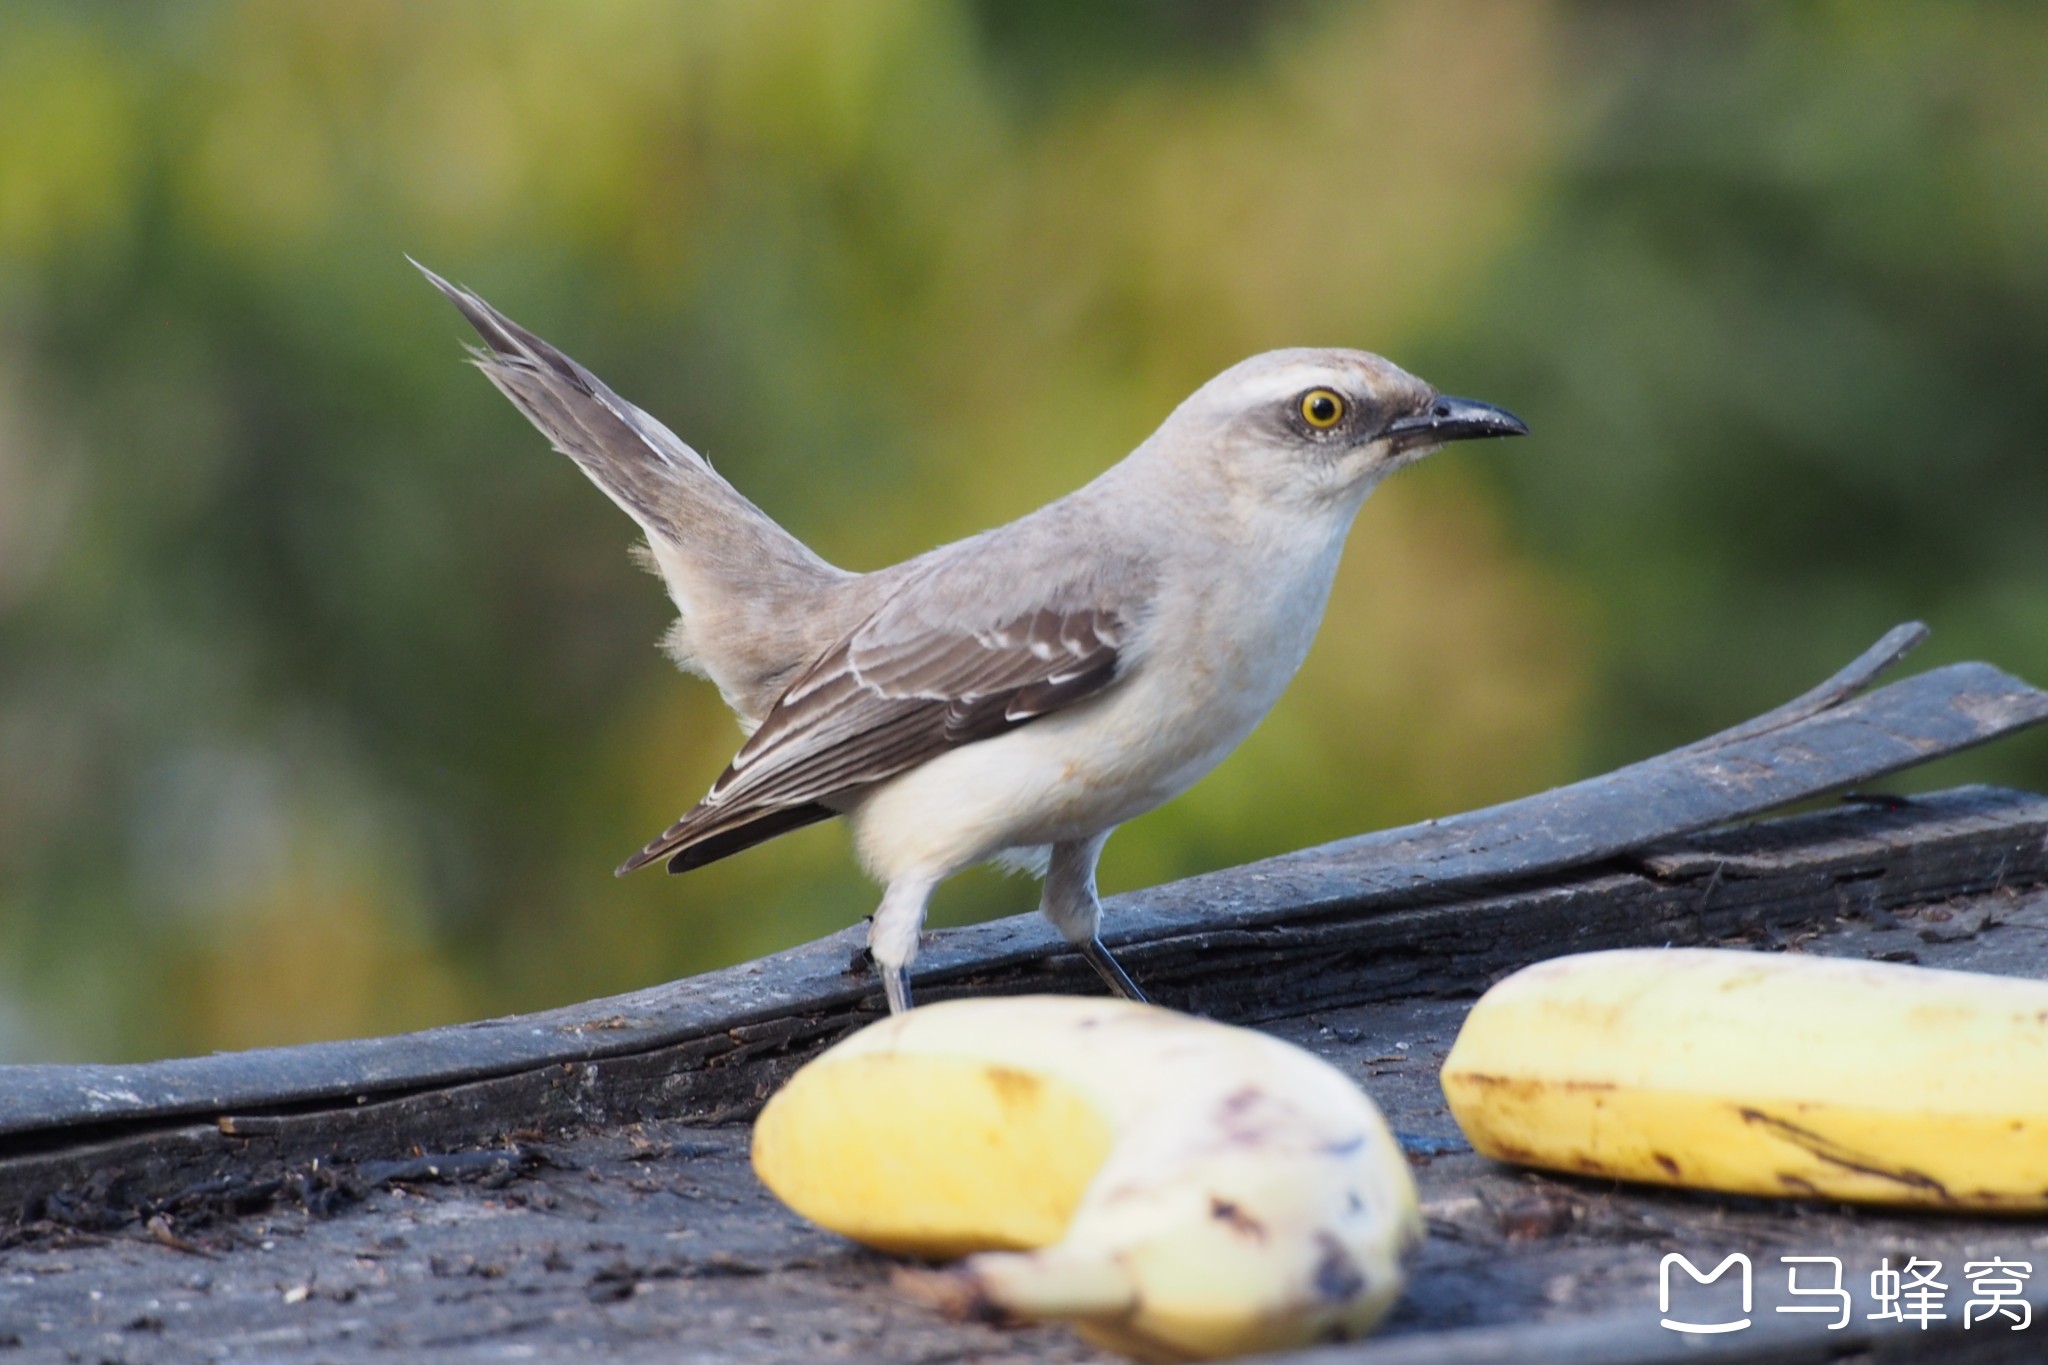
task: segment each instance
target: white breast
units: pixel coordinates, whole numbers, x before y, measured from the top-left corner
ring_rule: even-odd
[[[1180,576],[1199,584],[1201,591],[1163,592],[1135,647],[1136,666],[1104,696],[1000,736],[948,752],[875,789],[849,813],[858,852],[871,874],[885,882],[917,872],[940,878],[1003,850],[1085,838],[1151,809],[1181,792],[1220,762],[1270,710],[1304,659],[1322,615],[1349,518],[1325,535],[1302,535],[1298,521],[1284,544],[1221,546],[1201,574]]]

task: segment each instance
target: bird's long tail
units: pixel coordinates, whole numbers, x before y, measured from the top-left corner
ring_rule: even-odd
[[[806,623],[824,595],[851,576],[825,562],[738,492],[699,454],[658,421],[623,399],[576,361],[505,316],[482,298],[413,262],[475,328],[485,345],[471,348],[476,366],[514,405],[645,531],[653,559],[683,617],[669,642],[679,662],[711,677],[745,720],[759,720],[781,680],[819,652]]]

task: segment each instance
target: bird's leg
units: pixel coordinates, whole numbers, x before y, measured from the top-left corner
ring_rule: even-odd
[[[1098,938],[1092,937],[1085,943],[1077,945],[1083,957],[1098,973],[1114,994],[1139,1003],[1149,1003],[1146,997]]]
[[[869,952],[879,968],[891,1014],[902,1013],[912,1008],[908,968],[917,953],[919,934],[934,881],[927,878],[899,878],[887,884],[882,901],[870,922]]]
[[[906,1012],[912,1008],[911,989],[907,968],[900,966],[883,966],[882,971],[885,995],[890,1014],[898,1014]]]
[[[1091,966],[1115,995],[1142,1003],[1147,999],[1098,938],[1101,909],[1095,881],[1096,864],[1110,831],[1105,831],[1086,840],[1053,844],[1040,909]]]

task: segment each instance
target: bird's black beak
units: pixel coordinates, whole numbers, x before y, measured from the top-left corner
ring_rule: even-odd
[[[1440,395],[1423,411],[1394,421],[1383,431],[1383,437],[1399,447],[1435,445],[1461,440],[1526,435],[1529,429],[1522,420],[1504,409],[1474,400]]]

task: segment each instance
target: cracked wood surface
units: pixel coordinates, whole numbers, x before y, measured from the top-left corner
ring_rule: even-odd
[[[1330,1059],[1374,1094],[1410,1151],[1430,1231],[1402,1303],[1376,1338],[1294,1358],[1375,1365],[1708,1360],[1742,1362],[2037,1360],[2048,1323],[2012,1334],[1960,1329],[1961,1263],[1998,1255],[2048,1271],[2048,1236],[2038,1221],[1945,1217],[1707,1195],[1516,1171],[1473,1155],[1448,1115],[1435,1076],[1473,995],[1533,943],[1549,951],[1663,941],[1871,957],[2006,974],[2048,974],[2048,798],[1976,787],[1888,807],[1857,805],[1676,841],[1566,881],[1412,911],[1414,923],[1325,924],[1312,952],[1340,974],[1407,938],[1426,970],[1351,974],[1354,985],[1261,1025]],[[944,1322],[890,1294],[887,1261],[795,1219],[752,1179],[741,1112],[786,1066],[769,1047],[732,1064],[751,1077],[699,1123],[660,1111],[659,1067],[562,1113],[569,1126],[551,1130],[528,1093],[447,1111],[498,1116],[497,1129],[447,1128],[480,1149],[419,1157],[391,1145],[383,1124],[315,1163],[273,1127],[161,1169],[186,1183],[138,1194],[136,1149],[71,1169],[80,1183],[50,1190],[0,1240],[0,1340],[20,1343],[12,1358],[349,1362],[402,1358],[795,1361],[1109,1361],[1063,1329]],[[1757,1262],[1755,1331],[1703,1344],[1658,1327],[1657,1264],[1674,1250],[1707,1267],[1734,1249]],[[1873,1334],[1866,1277],[1882,1257],[1940,1259],[1948,1268],[1950,1319],[1926,1333]],[[1780,1254],[1841,1256],[1856,1318],[1842,1333],[1773,1311],[1789,1302]],[[1436,929],[1418,944],[1406,932],[1433,915]]]
[[[1617,867],[1451,904],[1325,914],[1299,924],[1203,928],[1150,941],[1134,956],[1160,1003],[1212,1017],[1251,1021],[1401,997],[1475,994],[1496,978],[1539,958],[1609,946],[1691,942],[1752,929],[1771,932],[1833,914],[2048,877],[2048,798],[1987,788],[1968,788],[1888,809],[1857,807],[1645,850],[1634,869]],[[251,1113],[231,1108],[202,1123],[178,1121],[106,1131],[88,1128],[18,1136],[13,1154],[0,1159],[0,1208],[83,1183],[111,1165],[123,1170],[134,1194],[177,1186],[196,1167],[249,1161],[290,1162],[318,1155],[354,1159],[474,1142],[509,1130],[609,1124],[661,1116],[708,1123],[746,1118],[808,1055],[874,1017],[822,1007],[599,1061],[572,1061],[359,1103]],[[1092,991],[1092,974],[1075,960],[1057,960],[1029,976],[999,970],[954,981],[958,993],[1009,990]],[[1793,840],[1789,856],[1771,840]]]
[[[885,1261],[796,1221],[761,1190],[745,1164],[746,1121],[793,1067],[878,1011],[852,930],[758,962],[609,1000],[418,1034],[133,1066],[0,1067],[0,1353],[52,1359],[495,1359],[583,1354],[609,1359],[1099,1359],[1065,1331],[943,1323],[887,1294]],[[1407,1297],[1381,1337],[1313,1358],[1413,1362],[1723,1359],[1732,1361],[2040,1359],[2033,1336],[1941,1331],[1893,1337],[1791,1330],[1760,1277],[1758,1332],[1702,1344],[1661,1331],[1653,1318],[1656,1261],[1668,1249],[1703,1257],[1739,1247],[1866,1257],[2048,1253],[2034,1225],[1719,1198],[1518,1173],[1472,1155],[1445,1112],[1435,1073],[1471,998],[1509,970],[1558,953],[1632,944],[1733,943],[2048,976],[2048,798],[1981,787],[1699,833],[2048,719],[2048,696],[1983,664],[1955,665],[1858,695],[1918,634],[1903,627],[1804,698],[1682,750],[1547,794],[1115,898],[1105,935],[1163,1004],[1268,1027],[1359,1074],[1411,1151],[1433,1231]],[[920,994],[1097,990],[1093,975],[1033,915],[935,935],[919,965]]]

